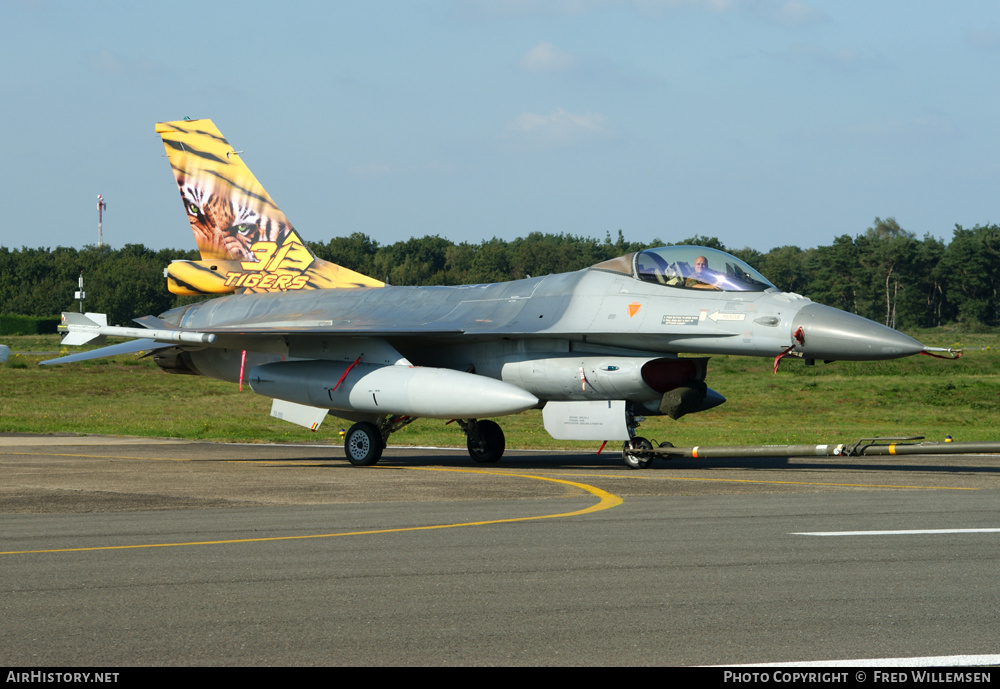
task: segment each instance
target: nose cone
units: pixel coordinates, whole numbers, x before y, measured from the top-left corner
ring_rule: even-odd
[[[808,304],[793,317],[791,328],[793,335],[801,327],[804,341],[795,348],[806,358],[828,360],[879,360],[905,357],[919,353],[924,350],[924,344],[900,332],[859,316],[819,304]]]

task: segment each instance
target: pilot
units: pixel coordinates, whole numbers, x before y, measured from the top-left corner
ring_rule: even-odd
[[[720,289],[716,283],[719,275],[708,267],[707,257],[699,256],[694,260],[694,273],[687,278],[684,283],[685,287],[700,289]]]

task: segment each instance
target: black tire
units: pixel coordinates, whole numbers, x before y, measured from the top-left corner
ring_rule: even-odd
[[[384,443],[380,432],[374,424],[367,422],[360,422],[353,425],[346,434],[344,448],[348,461],[355,466],[371,466],[378,462],[384,449]]]
[[[653,453],[642,452],[642,450],[652,450],[652,445],[647,439],[640,437],[635,437],[630,441],[626,441],[623,446],[623,459],[626,465],[633,469],[645,469],[650,467],[654,458]]]
[[[495,422],[486,420],[476,422],[467,438],[467,448],[472,459],[479,463],[496,463],[502,456],[505,449],[505,436],[500,426]]]
[[[673,448],[674,446],[673,444],[667,441],[659,443],[659,448]],[[674,457],[669,454],[661,454],[659,458],[669,461]]]

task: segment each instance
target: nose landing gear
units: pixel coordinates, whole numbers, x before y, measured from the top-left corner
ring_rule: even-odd
[[[651,466],[654,456],[652,452],[648,451],[652,449],[652,443],[645,438],[636,436],[623,444],[622,456],[626,465],[633,469],[645,469]]]

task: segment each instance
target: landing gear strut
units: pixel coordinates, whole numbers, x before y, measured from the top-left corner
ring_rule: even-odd
[[[650,467],[656,455],[650,451],[653,447],[652,443],[645,438],[634,434],[641,422],[645,420],[642,416],[635,415],[633,406],[630,401],[626,406],[626,424],[629,433],[630,439],[623,444],[622,455],[625,464],[632,469],[646,469]]]
[[[488,420],[480,421],[473,419],[457,420],[460,426],[467,436],[467,446],[469,454],[474,461],[481,463],[493,463],[498,462],[505,450],[505,437],[501,428],[497,423]]]

